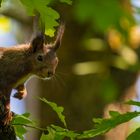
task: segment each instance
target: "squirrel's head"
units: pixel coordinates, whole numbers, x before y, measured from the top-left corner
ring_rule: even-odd
[[[54,42],[55,43],[49,44],[45,44],[45,35],[43,34],[38,34],[32,41],[30,45],[30,53],[32,53],[31,61],[32,63],[32,69],[33,73],[41,78],[48,78],[52,77],[55,73],[55,69],[56,69],[58,63],[58,59],[56,55],[56,52],[58,48],[59,48],[61,44],[61,40],[64,32],[64,25],[60,25],[60,26],[57,33],[56,38]]]

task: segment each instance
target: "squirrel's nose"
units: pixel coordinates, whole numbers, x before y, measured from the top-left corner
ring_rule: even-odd
[[[50,77],[54,75],[54,72],[52,71],[48,71],[48,77]]]

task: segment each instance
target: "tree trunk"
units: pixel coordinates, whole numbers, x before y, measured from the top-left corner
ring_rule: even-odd
[[[12,125],[8,125],[2,126],[4,125],[1,126],[0,124],[0,140],[17,140],[14,128]]]

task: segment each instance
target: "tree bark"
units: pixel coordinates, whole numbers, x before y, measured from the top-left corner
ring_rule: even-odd
[[[0,140],[17,140],[15,131],[13,126],[9,124],[10,125],[7,125],[3,126],[5,125],[0,125]]]

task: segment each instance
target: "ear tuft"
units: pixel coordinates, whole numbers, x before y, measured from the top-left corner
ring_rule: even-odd
[[[56,51],[61,45],[61,41],[64,33],[65,27],[65,23],[63,21],[60,25],[60,28],[59,26],[58,30],[55,42],[54,43],[54,50]]]
[[[34,53],[38,51],[39,50],[43,49],[43,45],[45,40],[45,38],[44,34],[40,33],[32,40],[31,47],[32,45],[32,52]]]

